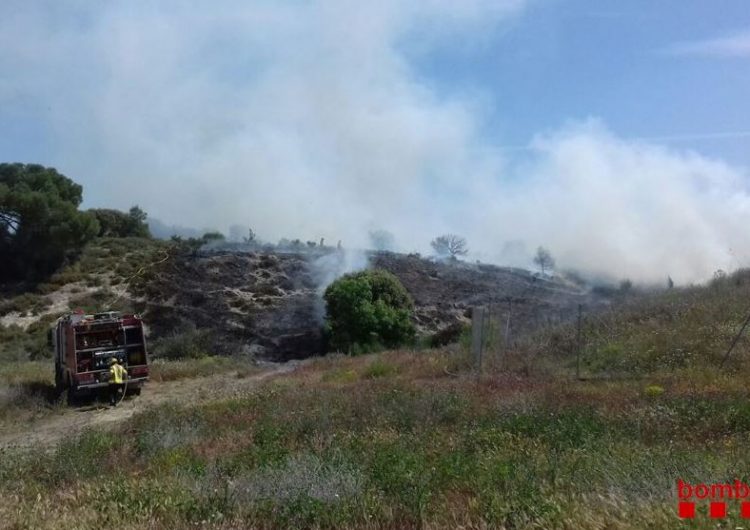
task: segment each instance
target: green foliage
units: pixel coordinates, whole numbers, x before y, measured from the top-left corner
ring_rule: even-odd
[[[206,243],[216,241],[224,241],[225,237],[223,233],[216,231],[211,232],[207,232],[200,238]]]
[[[94,215],[78,211],[78,207],[82,199],[82,187],[53,169],[31,164],[4,164],[0,165],[0,281],[37,280],[52,273],[67,259],[75,257],[89,240],[96,236],[99,230],[99,225]]]
[[[190,329],[181,333],[177,333],[157,340],[152,343],[152,353],[154,357],[169,359],[173,360],[178,359],[199,359],[209,355],[211,341],[207,332],[194,329]]]
[[[333,348],[348,351],[359,351],[376,348],[381,344],[392,348],[413,341],[415,331],[411,318],[413,310],[413,303],[407,291],[395,276],[383,270],[370,270],[347,275],[337,280],[327,288],[324,296],[327,306],[327,317],[326,324],[330,339],[330,344]]]
[[[376,359],[371,363],[370,363],[364,372],[363,377],[367,379],[374,379],[387,377],[397,373],[397,367],[380,359]]]
[[[663,386],[657,385],[648,385],[644,390],[644,394],[649,398],[654,399],[664,394],[665,390]]]
[[[32,293],[26,293],[0,302],[0,315],[2,315],[13,312],[18,312],[21,316],[38,313],[47,307],[48,303],[42,296]]]
[[[47,343],[47,332],[57,315],[49,315],[32,324],[25,330],[16,325],[0,326],[0,361],[21,361],[41,359],[52,356]]]
[[[98,235],[101,237],[114,237],[118,238],[131,237],[139,237],[146,238],[151,237],[148,225],[146,222],[147,214],[137,206],[133,206],[128,213],[113,209],[92,209],[87,211],[96,217],[100,227]]]
[[[355,370],[342,368],[335,368],[324,373],[321,380],[325,382],[338,383],[351,383],[357,380],[359,377]]]
[[[204,356],[200,357],[186,358],[175,360],[167,360],[156,358],[150,365],[150,381],[170,381],[200,377],[205,377],[221,373],[236,372],[238,378],[254,374],[259,368],[249,363],[247,359],[215,356]]]

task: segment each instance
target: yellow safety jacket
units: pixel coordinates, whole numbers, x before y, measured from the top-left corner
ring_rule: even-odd
[[[127,376],[127,372],[125,368],[118,364],[113,364],[110,368],[110,383],[118,384],[122,384]]]

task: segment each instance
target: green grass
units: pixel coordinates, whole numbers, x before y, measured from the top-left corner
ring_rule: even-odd
[[[707,371],[650,375],[649,380],[573,381],[566,376],[533,377],[503,372],[487,373],[479,382],[466,370],[451,378],[443,370],[460,351],[431,351],[319,360],[267,384],[247,397],[217,401],[198,406],[168,405],[136,416],[113,433],[91,432],[61,445],[53,455],[34,453],[0,462],[0,498],[18,495],[40,501],[0,506],[0,516],[11,525],[32,522],[42,528],[68,521],[83,529],[99,525],[90,511],[103,510],[126,527],[166,528],[187,526],[285,528],[677,528],[675,486],[677,478],[692,482],[746,480],[750,459],[745,449],[750,437],[750,402],[745,384],[747,373],[723,374]],[[388,366],[387,375],[365,377],[375,366]],[[730,509],[729,529],[743,524]],[[710,527],[706,516],[695,527]],[[658,385],[663,392],[645,390]]]
[[[375,358],[366,368],[363,373],[363,377],[367,379],[384,378],[388,377],[397,373],[398,369],[395,365],[389,363],[379,358]]]
[[[150,377],[152,381],[169,381],[199,377],[236,372],[237,377],[246,377],[257,373],[259,369],[250,364],[244,359],[238,359],[227,357],[210,356],[201,358],[173,360],[157,359],[150,363]]]

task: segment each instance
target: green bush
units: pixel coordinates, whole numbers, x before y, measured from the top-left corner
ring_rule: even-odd
[[[346,275],[332,283],[326,290],[324,297],[327,305],[327,313],[326,326],[331,348],[346,351],[363,352],[374,349],[381,345],[388,347],[395,347],[413,341],[415,330],[411,319],[413,311],[413,303],[407,291],[395,276],[383,270],[371,270]]]
[[[121,238],[132,237],[148,238],[150,235],[148,224],[146,222],[147,214],[137,206],[133,206],[128,213],[113,209],[92,209],[88,212],[93,214],[99,224],[99,237],[117,237]]]

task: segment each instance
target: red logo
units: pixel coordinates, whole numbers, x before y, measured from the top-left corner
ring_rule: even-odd
[[[728,483],[720,484],[709,484],[701,483],[693,485],[678,479],[677,483],[678,503],[678,514],[680,518],[695,518],[697,500],[708,504],[708,515],[712,518],[723,518],[727,516],[729,505],[734,509],[739,505],[739,513],[742,518],[750,518],[750,502],[742,500],[750,498],[750,486],[736,479],[733,484]],[[728,504],[726,500],[741,501]]]

